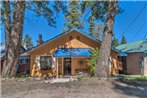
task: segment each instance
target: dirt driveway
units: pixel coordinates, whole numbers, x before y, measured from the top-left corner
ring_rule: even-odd
[[[56,84],[45,83],[44,81],[40,80],[39,81],[33,80],[28,80],[23,82],[21,81],[12,80],[10,81],[2,81],[2,98],[147,98],[147,84],[143,84],[137,83],[127,82],[115,80],[107,80],[89,79],[83,79],[85,80],[76,81],[65,83],[54,83]]]

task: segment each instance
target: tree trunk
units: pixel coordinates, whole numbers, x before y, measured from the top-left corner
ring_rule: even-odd
[[[18,62],[20,46],[21,46],[21,41],[23,29],[24,16],[25,8],[25,2],[23,1],[18,1],[14,2],[14,7],[12,19],[12,23],[11,21],[10,8],[10,2],[6,1],[7,2],[3,2],[4,8],[5,13],[4,14],[5,33],[6,47],[6,56],[4,66],[2,72],[2,77],[14,77],[16,74],[17,69],[16,71],[16,69]]]
[[[95,76],[98,77],[103,77],[107,78],[108,76],[108,65],[110,57],[111,51],[111,44],[113,31],[114,21],[116,9],[117,1],[111,1],[110,3],[109,1],[108,14],[107,12],[106,22],[104,30],[103,40],[101,44],[99,56],[96,68],[96,71]]]

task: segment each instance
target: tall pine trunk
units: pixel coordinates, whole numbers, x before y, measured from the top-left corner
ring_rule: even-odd
[[[113,31],[114,23],[115,13],[116,11],[117,1],[112,1],[110,2],[109,3],[108,11],[107,13],[105,26],[104,31],[103,39],[101,44],[99,56],[96,68],[96,71],[95,76],[98,77],[103,77],[107,78],[108,76],[108,65],[110,57],[111,51],[111,44]]]
[[[5,33],[5,38],[6,42],[5,40],[6,48],[6,54],[4,66],[2,72],[2,77],[14,77],[16,74],[17,69],[16,71],[16,69],[18,62],[20,46],[21,46],[21,41],[23,29],[24,18],[25,6],[25,2],[23,1],[15,1],[14,4],[14,8],[12,17],[11,18],[10,11],[10,2],[6,1],[3,2],[4,8],[4,17]]]

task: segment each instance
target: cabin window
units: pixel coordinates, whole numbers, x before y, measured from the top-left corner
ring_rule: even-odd
[[[73,39],[72,36],[69,36],[69,41]]]
[[[77,40],[80,40],[80,36],[77,36]]]
[[[118,56],[118,61],[121,62],[122,62],[122,56]]]
[[[126,62],[126,56],[118,56],[119,63],[120,62]]]
[[[19,64],[26,64],[30,61],[27,59],[20,59],[19,62]]]
[[[127,70],[127,65],[126,67],[127,63],[127,59],[126,56],[118,56],[118,61],[122,63],[122,66],[123,70]]]
[[[52,68],[52,60],[51,56],[40,56],[40,66],[41,70],[48,70]]]

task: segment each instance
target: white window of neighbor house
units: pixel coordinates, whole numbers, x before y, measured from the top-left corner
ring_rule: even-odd
[[[47,70],[52,69],[52,57],[50,56],[40,56],[40,66],[41,70]]]
[[[144,60],[144,62],[147,62],[147,57],[145,57]]]
[[[144,59],[145,58],[141,57],[139,59],[139,64],[142,68],[144,65]]]

